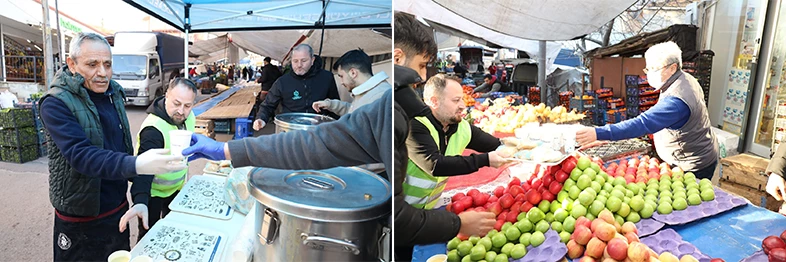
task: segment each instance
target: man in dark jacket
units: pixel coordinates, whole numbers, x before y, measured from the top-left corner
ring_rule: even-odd
[[[264,60],[264,66],[262,69],[262,75],[260,79],[259,83],[261,83],[262,91],[269,91],[278,78],[282,75],[280,71],[276,66],[271,64],[271,58],[267,56]]]
[[[159,148],[171,149],[172,142],[169,131],[174,130],[185,130],[193,132],[195,127],[195,117],[191,111],[196,99],[197,91],[196,85],[190,80],[182,78],[175,78],[168,86],[165,96],[156,98],[146,111],[148,115],[142,124],[138,136],[137,154],[142,154],[152,149]],[[134,180],[134,185],[131,189],[131,194],[135,204],[121,219],[120,223],[122,232],[128,221],[136,217],[142,218],[142,222],[138,224],[140,241],[150,228],[160,219],[165,217],[170,211],[168,207],[183,187],[187,175],[187,169],[182,171],[151,176],[143,176]]]
[[[475,92],[480,93],[484,93],[481,97],[489,97],[490,93],[499,92],[512,92],[512,90],[505,84],[495,75],[491,74],[486,74],[484,77],[484,83],[473,90]]]
[[[316,59],[313,53],[313,49],[308,44],[300,44],[293,49],[292,54],[292,72],[280,77],[273,85],[260,107],[255,121],[252,127],[257,131],[263,128],[272,118],[277,107],[281,104],[283,113],[294,112],[317,113],[312,107],[313,102],[329,99],[340,99],[333,74],[323,69],[320,59]],[[322,110],[321,113],[338,119],[338,116],[331,112]]]
[[[179,161],[182,157],[168,155],[168,150],[154,149],[138,156],[133,156],[132,140],[123,101],[125,97],[122,87],[110,78],[112,74],[112,58],[109,44],[102,36],[90,33],[80,33],[71,43],[71,52],[66,65],[56,75],[48,91],[41,99],[40,109],[42,122],[48,134],[49,170],[49,197],[54,210],[53,248],[55,261],[106,261],[111,252],[129,249],[129,234],[119,232],[118,225],[121,217],[128,208],[126,195],[129,179],[136,178],[138,174],[150,174],[165,173],[183,170],[186,166]]]
[[[394,61],[395,65],[394,74],[395,89],[394,134],[394,162],[395,166],[394,183],[394,220],[396,232],[395,241],[395,260],[402,261],[407,261],[411,260],[413,246],[420,244],[430,244],[446,242],[460,233],[467,235],[482,235],[492,229],[495,221],[493,213],[485,212],[465,211],[459,215],[443,210],[431,210],[415,208],[406,202],[402,187],[407,175],[408,152],[406,143],[410,127],[410,121],[416,117],[430,114],[430,110],[410,86],[422,82],[426,72],[426,65],[437,52],[437,47],[431,31],[409,14],[401,13],[395,13],[394,50]]]

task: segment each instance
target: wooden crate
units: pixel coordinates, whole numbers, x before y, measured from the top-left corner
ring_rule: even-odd
[[[720,179],[720,188],[728,192],[742,197],[750,201],[752,204],[763,207],[774,212],[778,212],[781,207],[782,202],[777,200],[763,190],[759,190],[740,184],[729,181],[730,180]]]
[[[768,179],[768,177],[765,172],[770,160],[748,154],[741,154],[721,159],[722,170],[720,179],[742,185],[761,191],[765,190]]]
[[[214,124],[213,120],[207,119],[197,119],[195,125],[195,131],[199,133],[200,132],[204,134],[211,133],[214,131],[215,124]]]

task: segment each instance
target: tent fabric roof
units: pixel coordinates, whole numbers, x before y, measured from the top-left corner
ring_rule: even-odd
[[[505,35],[527,39],[555,41],[568,40],[591,33],[610,21],[631,6],[637,0],[553,0],[549,1],[537,0],[421,0],[425,2],[433,2],[449,13],[454,14],[471,21],[477,25],[492,31]]]
[[[323,12],[323,0],[222,0],[123,0],[127,3],[151,15],[181,31],[185,31],[187,5],[191,28],[189,32],[233,31],[307,29],[319,28]],[[392,17],[390,0],[333,0],[324,2],[328,4],[325,10],[325,28],[335,29],[342,28],[390,27]]]

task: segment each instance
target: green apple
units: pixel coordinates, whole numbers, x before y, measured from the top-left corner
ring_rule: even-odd
[[[623,199],[623,203],[629,203],[631,199],[631,197],[625,196]]]
[[[554,231],[559,232],[563,231],[563,227],[561,222],[555,221],[551,223],[551,227]]]
[[[468,256],[464,256],[461,260],[461,262],[473,262],[473,259],[472,261],[471,256],[467,255]]]
[[[557,202],[563,202],[566,198],[570,197],[569,196],[568,192],[563,190],[564,191],[560,191],[557,195]]]
[[[583,174],[583,170],[577,167],[571,171],[571,172],[569,177],[575,181],[578,181],[578,178]]]
[[[488,262],[493,262],[497,255],[497,253],[493,251],[487,251],[486,255],[485,256],[485,260]]]
[[[630,208],[634,211],[638,212],[639,211],[643,208],[645,202],[643,197],[637,195],[632,198],[631,199],[629,203]]]
[[[452,250],[456,249],[461,241],[458,237],[454,237],[454,238],[450,240],[447,244],[447,248],[448,250]]]
[[[660,194],[661,199],[663,197],[673,197],[673,195],[671,191],[664,191],[660,192]]]
[[[617,214],[615,214],[614,217],[616,222],[620,224],[620,225],[624,224],[625,220],[623,217]]]
[[[582,170],[585,170],[591,166],[591,160],[590,158],[586,156],[581,156],[577,161],[576,167]]]
[[[560,207],[557,211],[554,212],[554,217],[555,221],[564,222],[567,217],[569,216],[569,212],[567,212],[564,208]]]
[[[691,205],[697,205],[701,204],[702,200],[699,194],[692,194],[687,197],[688,204]]]
[[[573,233],[573,232],[575,228],[576,219],[571,216],[567,216],[563,222],[563,228],[566,232]]]
[[[589,213],[597,217],[598,215],[602,210],[606,208],[604,202],[598,201],[600,200],[596,200],[592,202],[589,209]]]
[[[518,228],[520,232],[529,232],[533,229],[534,225],[528,219],[525,219],[521,220],[515,224],[517,228]]]
[[[499,234],[495,234],[492,238],[492,246],[498,248],[500,248],[507,243],[507,238],[504,234],[500,233]]]
[[[589,191],[585,190],[579,194],[578,201],[584,206],[588,206],[593,202],[595,197],[593,193]]]
[[[570,198],[566,198],[562,203],[562,207],[567,211],[570,212],[572,210],[573,204],[574,201]]]
[[[520,243],[526,246],[529,245],[532,233],[526,232],[521,235],[519,239],[519,243]]]
[[[714,190],[707,190],[700,193],[701,199],[704,201],[711,201],[715,199],[715,195]]]
[[[604,185],[606,180],[605,179],[603,176],[599,175],[597,175],[593,182],[597,183],[597,185],[601,187],[602,190],[602,185]],[[591,183],[591,187],[594,187],[595,184],[593,183]],[[599,191],[601,190],[596,190]]]
[[[590,166],[590,168],[596,172],[596,173],[600,173],[601,171],[601,170],[600,166],[596,163],[591,163]]]
[[[679,199],[685,199],[687,196],[685,192],[676,192],[673,194],[673,198],[674,200]]]
[[[640,213],[641,218],[648,218],[652,217],[653,214],[655,209],[655,206],[649,203],[645,203],[643,207],[639,213]]]
[[[694,173],[692,172],[686,172],[683,177],[686,180],[690,180],[695,181],[696,178]]]
[[[706,178],[704,178],[700,180],[699,183],[700,187],[702,185],[712,185],[712,182],[708,179]]]
[[[537,247],[541,245],[545,240],[545,235],[541,232],[537,231],[533,233],[530,240],[530,244],[534,247]]]
[[[572,186],[576,185],[576,180],[572,179],[567,179],[563,184],[563,191],[568,192],[568,191]]]
[[[687,188],[690,192],[690,189],[698,189],[701,187],[698,184],[694,183],[688,183],[690,184],[686,184],[686,190]]]
[[[593,169],[586,169],[588,170],[584,170],[583,173],[584,176],[588,176],[588,177],[590,180],[591,181],[595,179],[597,175],[597,171],[596,173]]]
[[[515,245],[515,244],[508,242],[510,243],[506,243],[501,249],[502,254],[509,255],[512,249]]]
[[[519,213],[519,214],[516,219],[517,221],[526,220],[526,212],[523,212]],[[514,224],[515,226],[515,223]]]
[[[631,210],[628,204],[624,202],[623,202],[620,207],[616,214],[618,214],[623,217],[627,217]]]
[[[536,224],[535,227],[535,232],[541,232],[545,233],[550,228],[550,224],[546,221],[544,220],[542,220]]]
[[[585,215],[585,219],[586,218],[591,221],[592,220],[593,220],[597,217],[595,216],[590,213],[586,213]]]
[[[509,262],[509,258],[507,254],[501,253],[503,254],[498,254],[493,262]],[[486,261],[489,262],[491,261]]]
[[[470,253],[470,257],[473,261],[477,261],[481,260],[485,258],[486,252],[485,247],[481,245],[477,245],[472,248]]]
[[[561,203],[557,201],[552,201],[550,204],[549,208],[549,212],[554,213],[559,209],[561,208]]]
[[[505,233],[509,227],[513,226],[514,225],[510,222],[505,222],[501,228],[501,233]]]
[[[602,190],[605,192],[611,192],[613,189],[613,185],[609,183],[605,183],[604,185],[603,183]]]
[[[470,236],[468,240],[474,245],[478,245],[477,244],[480,239],[480,237],[475,235],[476,236]]]
[[[571,216],[575,218],[580,218],[578,217],[582,216],[586,215],[587,210],[586,207],[585,207],[581,205],[576,205],[573,208],[572,212],[571,210]]]
[[[653,195],[648,195],[650,194],[646,195],[645,194],[644,199],[645,201],[649,200],[650,201],[656,202],[658,198],[657,194]]]
[[[457,262],[461,261],[461,257],[459,255],[457,250],[450,250],[447,254],[447,261],[450,262]]]
[[[458,244],[457,248],[459,256],[463,257],[469,255],[474,245],[468,240],[465,240]]]
[[[578,199],[579,195],[581,191],[581,189],[576,185],[572,186],[571,187],[568,192],[569,192],[569,197],[574,200]]]
[[[577,181],[577,185],[580,190],[582,190],[590,186],[592,180],[591,179],[588,175],[584,174],[585,175],[580,176]]]
[[[615,186],[620,185],[625,185],[626,183],[625,179],[622,177],[617,177],[613,180],[612,184]]]
[[[545,213],[549,211],[550,203],[548,200],[542,200],[538,205],[537,207],[542,211]]]
[[[527,219],[534,224],[544,219],[545,217],[545,213],[544,215],[543,211],[538,208],[531,208],[527,213]]]
[[[590,184],[590,185],[589,189],[593,189],[592,190],[597,193],[602,191],[602,187],[601,184],[596,181],[592,181]]]
[[[491,250],[492,246],[492,240],[487,236],[482,238],[478,241],[478,242],[479,245],[483,245],[486,250]]]
[[[547,213],[544,218],[543,220],[547,222],[548,223],[550,223],[554,221],[555,220],[554,215],[553,213]]]
[[[521,234],[521,233],[517,227],[510,227],[505,230],[505,235],[508,241],[518,240]]]
[[[623,201],[619,198],[615,196],[610,196],[606,202],[606,208],[610,210],[612,212],[616,212],[620,209],[622,202]]]
[[[511,258],[514,259],[519,259],[525,256],[527,252],[526,246],[525,246],[521,244],[516,244],[511,251]]]
[[[657,208],[657,212],[660,214],[665,215],[672,213],[673,209],[670,203],[660,203]]]
[[[626,217],[626,221],[633,222],[631,223],[636,223],[640,221],[641,219],[640,215],[636,212],[630,212],[630,214]]]
[[[487,237],[491,238],[496,234],[499,232],[495,229],[493,229],[489,231],[486,236],[489,236]]]
[[[677,198],[673,201],[672,205],[674,210],[682,210],[686,209],[688,205],[687,201],[683,198]]]
[[[566,231],[563,231],[559,233],[560,238],[562,243],[563,243],[567,244],[565,243],[569,242],[571,235],[572,234]]]
[[[671,197],[667,196],[664,196],[660,197],[658,202],[659,204],[664,203],[670,204],[670,206],[672,202],[673,204],[673,201]]]

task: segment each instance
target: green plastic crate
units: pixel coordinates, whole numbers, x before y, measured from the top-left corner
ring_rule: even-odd
[[[15,108],[7,109],[0,110],[0,127],[5,128],[12,128],[29,127],[34,126],[34,114],[32,109]]]
[[[12,147],[2,146],[0,149],[0,158],[2,158],[2,161],[9,162],[19,163],[23,163],[38,159],[39,155],[39,148],[36,146]]]
[[[6,146],[19,147],[33,145],[38,145],[38,134],[37,130],[33,127],[25,127],[23,128],[10,128],[0,129],[0,146]]]

